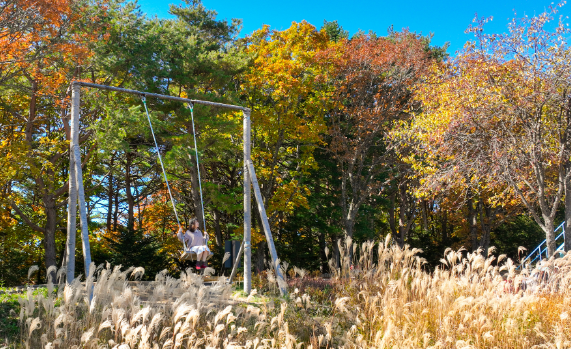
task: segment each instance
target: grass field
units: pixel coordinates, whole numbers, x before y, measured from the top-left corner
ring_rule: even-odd
[[[4,288],[0,288],[0,345],[16,340],[19,332],[18,322],[19,302],[18,300],[20,295],[16,293],[11,293],[13,289]]]
[[[52,284],[42,291],[28,292],[19,300],[13,295],[2,296],[0,329],[8,347],[39,348],[312,348],[571,348],[571,320],[568,313],[571,300],[570,256],[545,262],[539,270],[518,272],[513,261],[502,257],[497,258],[459,251],[447,251],[442,260],[442,267],[432,272],[425,271],[417,250],[392,246],[387,243],[367,243],[357,247],[347,241],[342,244],[341,265],[330,280],[309,277],[305,271],[284,266],[290,293],[286,298],[279,297],[275,278],[269,270],[254,279],[256,290],[249,296],[226,284],[203,285],[201,277],[189,271],[174,279],[162,274],[157,275],[156,282],[146,287],[135,287],[127,281],[144,272],[139,269],[123,271],[116,267],[99,267],[87,280],[87,287],[76,279],[71,286],[55,288]],[[85,288],[94,290],[91,303]],[[10,308],[20,313],[10,315]],[[351,262],[349,250],[355,258]]]

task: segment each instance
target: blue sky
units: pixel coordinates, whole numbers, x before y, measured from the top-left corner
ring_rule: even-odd
[[[205,6],[218,12],[218,18],[225,19],[238,18],[243,20],[242,37],[267,24],[276,29],[281,30],[289,27],[293,21],[305,20],[318,27],[322,25],[324,20],[336,21],[352,34],[360,29],[366,32],[372,30],[381,35],[385,34],[389,26],[393,25],[397,30],[407,27],[412,31],[425,34],[434,33],[433,44],[442,45],[446,42],[450,42],[449,53],[453,55],[455,51],[461,49],[463,45],[470,37],[463,32],[471,23],[475,14],[486,17],[493,16],[493,21],[486,27],[488,32],[506,32],[508,19],[513,18],[515,9],[518,16],[538,14],[546,10],[553,1],[541,0],[516,0],[444,1],[420,1],[416,0],[404,1],[365,1],[361,0],[345,1],[332,0],[326,1],[297,0],[279,1],[243,0],[239,1],[219,0],[202,0]],[[169,3],[179,4],[180,0],[139,0],[142,11],[151,16],[156,15],[160,18],[168,18]],[[571,4],[563,7],[559,13],[565,16],[571,13]]]

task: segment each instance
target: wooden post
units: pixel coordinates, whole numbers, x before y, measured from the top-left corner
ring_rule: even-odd
[[[251,291],[251,186],[250,177],[248,174],[248,161],[250,160],[251,150],[251,119],[250,121],[251,110],[247,109],[243,111],[244,120],[243,118],[243,140],[244,154],[243,175],[244,197],[244,292],[249,295]]]
[[[242,241],[238,254],[235,259],[234,262],[231,274],[229,278],[228,283],[231,284],[237,272],[239,262],[244,250],[244,241]]]
[[[250,177],[256,200],[266,238],[270,252],[274,269],[280,290],[282,296],[287,294],[287,291],[285,287],[285,280],[281,272],[280,268],[278,264],[278,258],[270,228],[269,222],[266,213],[264,206],[263,200],[256,176],[254,167],[252,162],[248,159],[248,173]]]
[[[75,168],[74,153],[74,148],[70,131],[70,157],[69,172],[68,207],[67,230],[66,255],[66,260],[64,263],[66,266],[66,282],[69,286],[74,279],[75,271],[75,259],[76,237],[77,204],[77,192]],[[79,109],[79,93],[74,90],[80,87],[74,84],[73,86],[72,93],[71,116]]]
[[[83,253],[84,257],[85,271],[85,277],[87,278],[89,274],[89,270],[91,262],[89,239],[87,216],[87,210],[85,200],[85,196],[82,175],[80,147],[79,144],[79,125],[80,103],[80,84],[72,84],[72,102],[71,125],[71,141],[73,150],[72,154],[74,162],[77,191],[77,196],[79,200],[79,207]]]

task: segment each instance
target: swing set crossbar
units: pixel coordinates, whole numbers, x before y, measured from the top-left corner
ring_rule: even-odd
[[[198,104],[216,107],[226,108],[235,110],[250,111],[250,109],[245,107],[221,103],[199,100],[185,98],[167,95],[145,92],[135,90],[116,87],[79,81],[76,81],[71,84],[81,86],[95,88],[112,91],[132,94],[140,96],[151,97],[160,99],[164,99],[182,102],[185,103]]]

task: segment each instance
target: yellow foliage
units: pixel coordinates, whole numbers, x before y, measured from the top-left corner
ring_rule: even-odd
[[[316,55],[331,44],[325,32],[317,31],[315,27],[304,21],[300,23],[294,23],[285,31],[272,31],[267,25],[255,32],[248,39],[247,51],[254,56],[251,68],[244,76],[243,91],[251,105],[254,146],[252,157],[254,161],[259,181],[265,186],[271,186],[268,209],[269,216],[275,213],[290,214],[295,207],[307,204],[305,187],[299,185],[296,178],[317,166],[312,152],[316,145],[322,144],[321,135],[327,130],[323,116],[327,109],[328,96],[330,92],[319,78],[325,68],[316,62]]]

